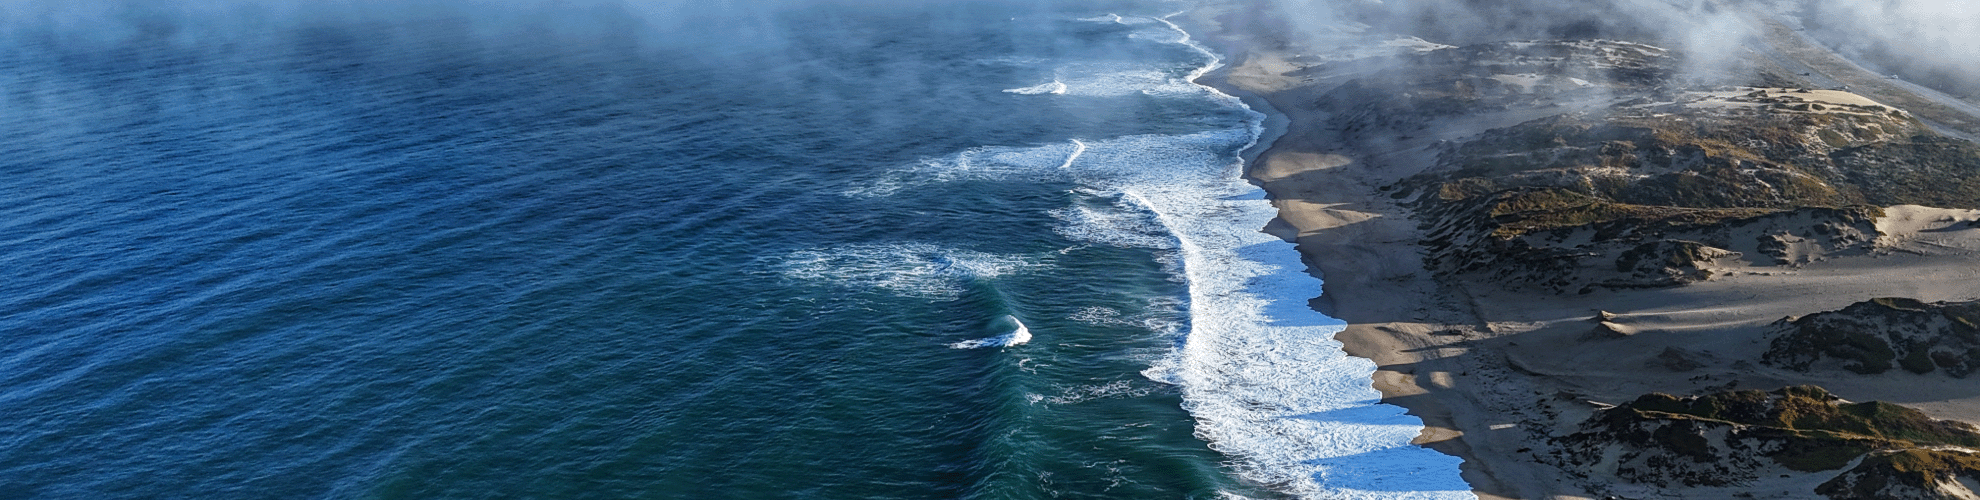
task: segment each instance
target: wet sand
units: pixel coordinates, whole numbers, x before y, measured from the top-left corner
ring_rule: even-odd
[[[1876,250],[1855,255],[1828,255],[1796,267],[1754,265],[1724,269],[1724,277],[1679,288],[1609,291],[1578,295],[1509,291],[1495,284],[1434,275],[1425,268],[1417,221],[1382,189],[1433,165],[1435,144],[1561,112],[1557,110],[1512,110],[1443,121],[1426,130],[1376,146],[1340,144],[1331,118],[1311,106],[1326,91],[1350,77],[1318,74],[1299,46],[1265,29],[1257,11],[1226,6],[1197,14],[1194,23],[1211,27],[1209,38],[1234,61],[1205,80],[1278,116],[1283,132],[1252,161],[1248,175],[1265,189],[1282,212],[1269,231],[1296,242],[1312,273],[1324,280],[1325,295],[1312,301],[1315,309],[1349,323],[1337,337],[1351,354],[1374,360],[1380,367],[1373,380],[1388,402],[1407,408],[1427,424],[1417,443],[1465,459],[1464,476],[1482,498],[1579,498],[1586,493],[1558,469],[1533,460],[1549,446],[1525,424],[1572,425],[1594,410],[1590,402],[1622,402],[1648,392],[1693,393],[1728,388],[1769,389],[1796,384],[1819,384],[1850,400],[1887,400],[1919,408],[1938,418],[1980,421],[1980,381],[1900,373],[1866,376],[1792,372],[1754,364],[1765,347],[1766,325],[1781,318],[1840,308],[1871,297],[1902,296],[1928,301],[1980,299],[1980,231],[1955,228],[1980,214],[1915,207],[1894,207],[1880,224],[1883,233]],[[1609,311],[1629,335],[1591,335],[1597,311]],[[1676,368],[1661,355],[1676,348],[1700,366]],[[1861,92],[1886,103],[1905,103],[1916,96]],[[1936,107],[1927,119],[1946,126],[1959,122]],[[1809,45],[1795,45],[1775,54],[1808,51]]]

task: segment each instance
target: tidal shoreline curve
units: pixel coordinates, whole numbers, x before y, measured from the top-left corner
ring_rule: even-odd
[[[1247,179],[1264,190],[1278,214],[1264,230],[1295,244],[1307,271],[1325,284],[1308,306],[1346,324],[1334,337],[1347,354],[1373,361],[1372,386],[1425,424],[1413,443],[1462,459],[1462,476],[1480,499],[1574,496],[1716,497],[1751,491],[1770,499],[1834,495],[1879,474],[1726,445],[1693,455],[1619,437],[1619,427],[1691,426],[1691,421],[1635,412],[1667,401],[1788,401],[1839,408],[1851,401],[1899,403],[1949,429],[1980,422],[1980,388],[1966,380],[1958,342],[1901,338],[1862,341],[1871,356],[1824,344],[1841,333],[1789,322],[1798,317],[1949,315],[1957,321],[1980,290],[1970,279],[1972,256],[1980,254],[1980,216],[1964,180],[1980,167],[1980,147],[1959,138],[1968,103],[1904,91],[1790,32],[1777,27],[1787,14],[1754,7],[1716,12],[1724,30],[1750,26],[1754,44],[1779,52],[1771,58],[1702,52],[1680,40],[1617,29],[1573,37],[1496,31],[1463,40],[1426,40],[1341,19],[1342,26],[1297,26],[1272,2],[1246,0],[1206,4],[1187,21],[1233,62],[1202,80],[1269,115],[1276,135],[1245,152]],[[1875,458],[1919,445],[1887,442],[1850,457]],[[1719,57],[1724,65],[1702,70],[1685,59]],[[1953,488],[1948,475],[1906,487]]]

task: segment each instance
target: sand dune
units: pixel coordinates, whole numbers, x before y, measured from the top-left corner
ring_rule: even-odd
[[[1282,212],[1275,231],[1295,240],[1327,291],[1313,306],[1350,324],[1338,337],[1352,354],[1372,359],[1382,367],[1374,380],[1390,402],[1407,407],[1429,425],[1417,442],[1467,459],[1464,472],[1483,498],[1563,498],[1581,491],[1557,469],[1535,462],[1535,425],[1561,432],[1600,405],[1618,403],[1648,392],[1688,393],[1733,387],[1770,389],[1793,384],[1819,384],[1848,400],[1882,400],[1910,405],[1938,418],[1980,422],[1980,380],[1896,373],[1868,376],[1792,371],[1756,363],[1767,346],[1768,325],[1784,318],[1831,310],[1875,297],[1907,297],[1927,301],[1980,299],[1980,211],[1908,206],[1885,207],[1873,250],[1846,254],[1810,253],[1788,265],[1722,258],[1711,279],[1672,289],[1598,289],[1586,294],[1510,291],[1496,284],[1472,279],[1440,279],[1424,266],[1423,231],[1386,188],[1431,166],[1442,144],[1563,110],[1505,109],[1434,121],[1407,135],[1380,142],[1341,143],[1342,119],[1314,110],[1313,101],[1346,79],[1279,39],[1264,40],[1226,31],[1218,38],[1241,62],[1216,77],[1225,88],[1268,103],[1289,122],[1283,136],[1252,163],[1250,175],[1266,189]],[[1699,93],[1694,104],[1737,105],[1784,99],[1823,106],[1822,112],[1865,112],[1918,97],[1881,94],[1876,87],[1853,92],[1775,87]],[[1232,22],[1244,9],[1204,13],[1199,23],[1259,26],[1254,22]],[[1806,477],[1763,484],[1786,495],[1809,491]],[[1931,119],[1947,124],[1958,120],[1947,107],[1934,107]],[[1811,51],[1809,45],[1793,45],[1786,53]]]

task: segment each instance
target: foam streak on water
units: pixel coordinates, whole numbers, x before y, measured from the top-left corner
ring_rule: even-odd
[[[1073,151],[1059,167],[1061,169],[1067,169],[1071,168],[1073,163],[1085,152],[1087,145],[1083,142],[1076,139],[1072,141],[1075,147]]]
[[[987,279],[1045,266],[1036,259],[1020,256],[998,255],[947,248],[928,244],[866,244],[793,252],[777,265],[786,276],[797,280],[835,284],[849,287],[884,290],[898,295],[942,301],[953,300],[962,294],[968,280]]]
[[[1067,93],[1067,85],[1056,79],[1053,81],[1033,86],[1003,90],[1007,93],[1029,95],[1052,94],[1054,95],[1063,94]]]

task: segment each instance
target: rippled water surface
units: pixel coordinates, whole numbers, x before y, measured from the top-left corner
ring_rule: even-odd
[[[1191,326],[1273,352],[1306,352],[1257,343],[1247,305],[1205,317],[1212,276],[1300,275],[1287,245],[1270,267],[1216,267],[1251,254],[1262,205],[1236,176],[1236,154],[1257,137],[1259,115],[1188,80],[1217,60],[1164,18],[1183,4],[1128,2],[1059,5],[954,2],[643,8],[638,4],[541,5],[460,1],[367,8],[225,4],[205,9],[117,4],[22,15],[0,35],[0,252],[0,498],[1162,498],[1271,497],[1338,463],[1274,461],[1289,431],[1258,427],[1227,393],[1266,405],[1373,405],[1358,360],[1343,374],[1358,384],[1316,400],[1293,388],[1224,389],[1287,375],[1204,372],[1244,350],[1195,342]],[[1449,464],[1409,446],[1374,455],[1382,462]],[[1414,436],[1398,413],[1351,419]],[[1411,483],[1359,481],[1350,488],[1409,492]],[[1326,330],[1299,345],[1331,350]],[[1289,293],[1319,293],[1310,279]]]

